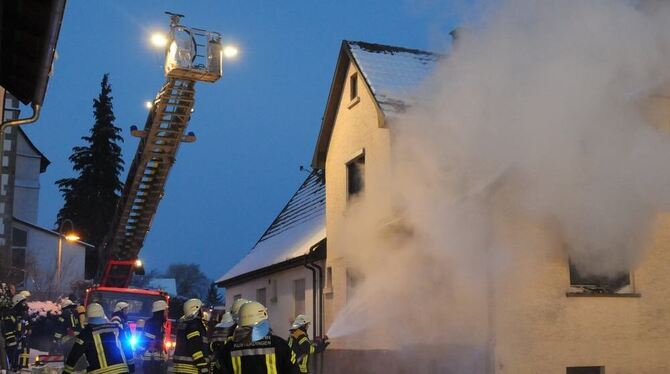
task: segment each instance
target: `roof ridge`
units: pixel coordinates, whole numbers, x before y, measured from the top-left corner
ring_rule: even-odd
[[[441,54],[435,52],[418,49],[389,45],[384,44],[374,43],[363,41],[356,41],[344,40],[349,47],[352,44],[358,45],[360,47],[372,52],[384,52],[399,53],[401,52],[417,54],[422,54],[434,56],[441,56]]]

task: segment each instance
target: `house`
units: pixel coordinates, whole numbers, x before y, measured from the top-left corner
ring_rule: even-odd
[[[443,347],[441,359],[456,368],[460,359],[468,358],[479,363],[478,371],[454,371],[460,372],[515,373],[653,373],[670,372],[670,314],[663,311],[670,310],[670,213],[659,214],[653,228],[654,235],[642,264],[613,280],[579,274],[563,252],[554,250],[558,245],[546,229],[520,219],[505,222],[499,229],[523,242],[534,243],[519,249],[517,256],[523,260],[502,284],[486,281],[486,294],[467,296],[486,300],[486,306],[481,310],[473,310],[479,323],[471,332],[471,338],[456,346]],[[326,332],[356,290],[357,276],[351,272],[347,264],[345,223],[349,219],[348,210],[358,201],[374,198],[368,191],[383,191],[394,164],[392,148],[395,143],[388,126],[398,114],[419,101],[414,92],[435,67],[441,56],[424,51],[359,42],[344,41],[341,48],[312,164],[315,169],[324,171],[326,183],[326,224],[328,235],[328,254],[326,265],[328,291],[324,306]],[[345,346],[334,342],[325,357],[331,372],[377,372],[382,361],[387,373],[422,372],[411,365],[421,363],[421,349],[414,356],[401,358],[393,348],[398,342]],[[655,98],[651,117],[658,121],[658,126],[667,128],[670,102],[665,98]],[[391,223],[399,218],[389,205],[378,204]],[[537,246],[546,247],[547,251],[538,250]],[[424,363],[437,356],[428,356]]]
[[[5,259],[10,270],[8,276],[19,288],[29,289],[38,297],[50,297],[62,292],[69,292],[72,283],[84,279],[84,264],[87,249],[94,249],[91,245],[79,241],[71,243],[63,239],[59,233],[37,225],[39,206],[40,174],[45,172],[50,162],[33,143],[21,127],[9,127],[5,133],[3,154],[2,197],[6,205],[2,211],[13,216],[9,225],[10,253]],[[18,100],[7,92],[4,102],[4,119],[17,119],[20,113]],[[61,261],[62,279],[58,280],[58,255],[59,241],[62,255]]]
[[[217,286],[226,288],[227,304],[231,305],[234,300],[241,298],[258,301],[268,308],[271,325],[275,334],[286,338],[291,321],[299,314],[306,314],[312,322],[313,334],[318,335],[323,326],[319,322],[322,299],[321,293],[326,247],[325,212],[325,183],[323,175],[320,171],[313,171],[307,177],[251,250],[242,260],[216,281]]]

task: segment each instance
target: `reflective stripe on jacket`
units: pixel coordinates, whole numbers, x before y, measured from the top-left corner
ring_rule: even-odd
[[[75,342],[73,347],[66,360],[63,373],[72,373],[76,364],[81,357],[85,356],[88,363],[87,372],[95,374],[120,374],[129,373],[126,357],[133,354],[123,350],[119,339],[120,331],[117,325],[112,323],[106,323],[104,324],[88,324],[79,336],[75,338]]]

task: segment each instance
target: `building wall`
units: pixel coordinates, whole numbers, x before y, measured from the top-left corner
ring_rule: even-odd
[[[58,284],[56,280],[57,268],[58,234],[41,229],[37,229],[33,226],[15,222],[13,226],[27,232],[26,273],[25,286],[39,297],[53,297],[59,294]],[[85,246],[80,243],[69,243],[63,239],[62,254],[62,292],[69,293],[72,283],[84,279],[85,254]]]
[[[514,264],[506,271],[504,282],[488,278],[488,285],[491,296],[483,320],[488,336],[483,348],[488,360],[486,372],[507,373],[565,373],[567,366],[604,366],[606,373],[629,374],[670,373],[670,248],[670,213],[659,215],[654,237],[641,263],[631,272],[631,286],[628,294],[601,296],[567,296],[570,290],[569,267],[566,252],[553,233],[520,217],[512,217],[507,211],[505,217],[498,217],[496,232],[517,243],[525,243],[508,259]],[[326,189],[328,248],[327,266],[332,270],[332,292],[326,293],[326,327],[346,304],[347,280],[347,265],[342,255],[346,250],[342,236],[348,206],[346,164],[364,148],[366,156],[366,182],[373,191],[384,190],[375,187],[384,182],[383,175],[391,168],[389,132],[381,124],[379,112],[370,93],[359,79],[360,102],[350,108],[348,78],[343,92],[326,160]],[[660,129],[670,129],[670,99],[654,98],[649,116]],[[358,347],[341,347],[333,343],[330,354],[339,357],[328,372],[348,372],[344,369],[338,371],[338,364],[357,354],[344,352],[343,348],[354,349]],[[386,353],[369,350],[366,361],[378,362]],[[350,66],[348,76],[355,72],[355,66]],[[365,347],[383,350],[386,346]]]
[[[252,280],[239,285],[233,286],[226,288],[226,302],[228,309],[235,299],[236,295],[240,295],[243,299],[256,300],[257,289],[266,288],[266,303],[265,305],[268,309],[270,324],[275,334],[284,338],[288,338],[289,333],[288,331],[290,324],[295,317],[294,286],[294,280],[305,279],[305,314],[311,322],[313,315],[312,273],[309,269],[302,267],[298,267],[279,272]],[[311,328],[309,333],[312,334]]]
[[[389,130],[383,126],[383,117],[362,75],[354,64],[350,64],[339,105],[325,163],[326,183],[326,220],[328,239],[328,254],[327,265],[332,273],[332,290],[326,294],[325,310],[326,314],[326,327],[331,325],[336,314],[347,303],[347,264],[343,258],[344,250],[344,227],[347,217],[347,210],[359,199],[367,199],[365,190],[381,191],[390,163],[390,140]],[[365,156],[365,185],[363,193],[355,200],[348,199],[347,178],[347,163],[364,152]],[[352,74],[358,74],[358,94],[359,98],[357,103],[350,100],[350,78]],[[334,348],[338,348],[336,343],[332,343]]]
[[[40,184],[39,180],[40,176],[41,157],[29,144],[25,136],[19,133],[16,146],[16,168],[14,184],[15,185],[13,205],[13,216],[22,220],[33,223],[37,223],[38,216],[39,194]]]

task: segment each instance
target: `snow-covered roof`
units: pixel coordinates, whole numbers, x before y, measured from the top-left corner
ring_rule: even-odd
[[[176,278],[152,278],[149,283],[149,288],[156,289],[160,289],[166,292],[173,297],[177,295]]]
[[[391,118],[395,115],[402,112],[408,107],[418,103],[422,101],[418,95],[421,86],[435,69],[443,56],[435,53],[422,50],[357,41],[345,41],[342,44],[335,70],[312,162],[312,166],[317,169],[323,169],[330,139],[340,103],[348,69],[351,63],[355,64],[361,72],[366,83],[370,88],[378,105],[385,119]]]
[[[224,282],[233,278],[308,254],[311,248],[326,238],[325,221],[325,181],[322,173],[314,170],[306,179],[248,254],[230,270],[217,280],[217,283]]]
[[[346,45],[349,49],[372,91],[379,105],[386,115],[403,111],[406,107],[416,102],[415,92],[421,84],[433,71],[441,55],[430,52],[414,49],[376,44],[358,41],[345,41]]]

